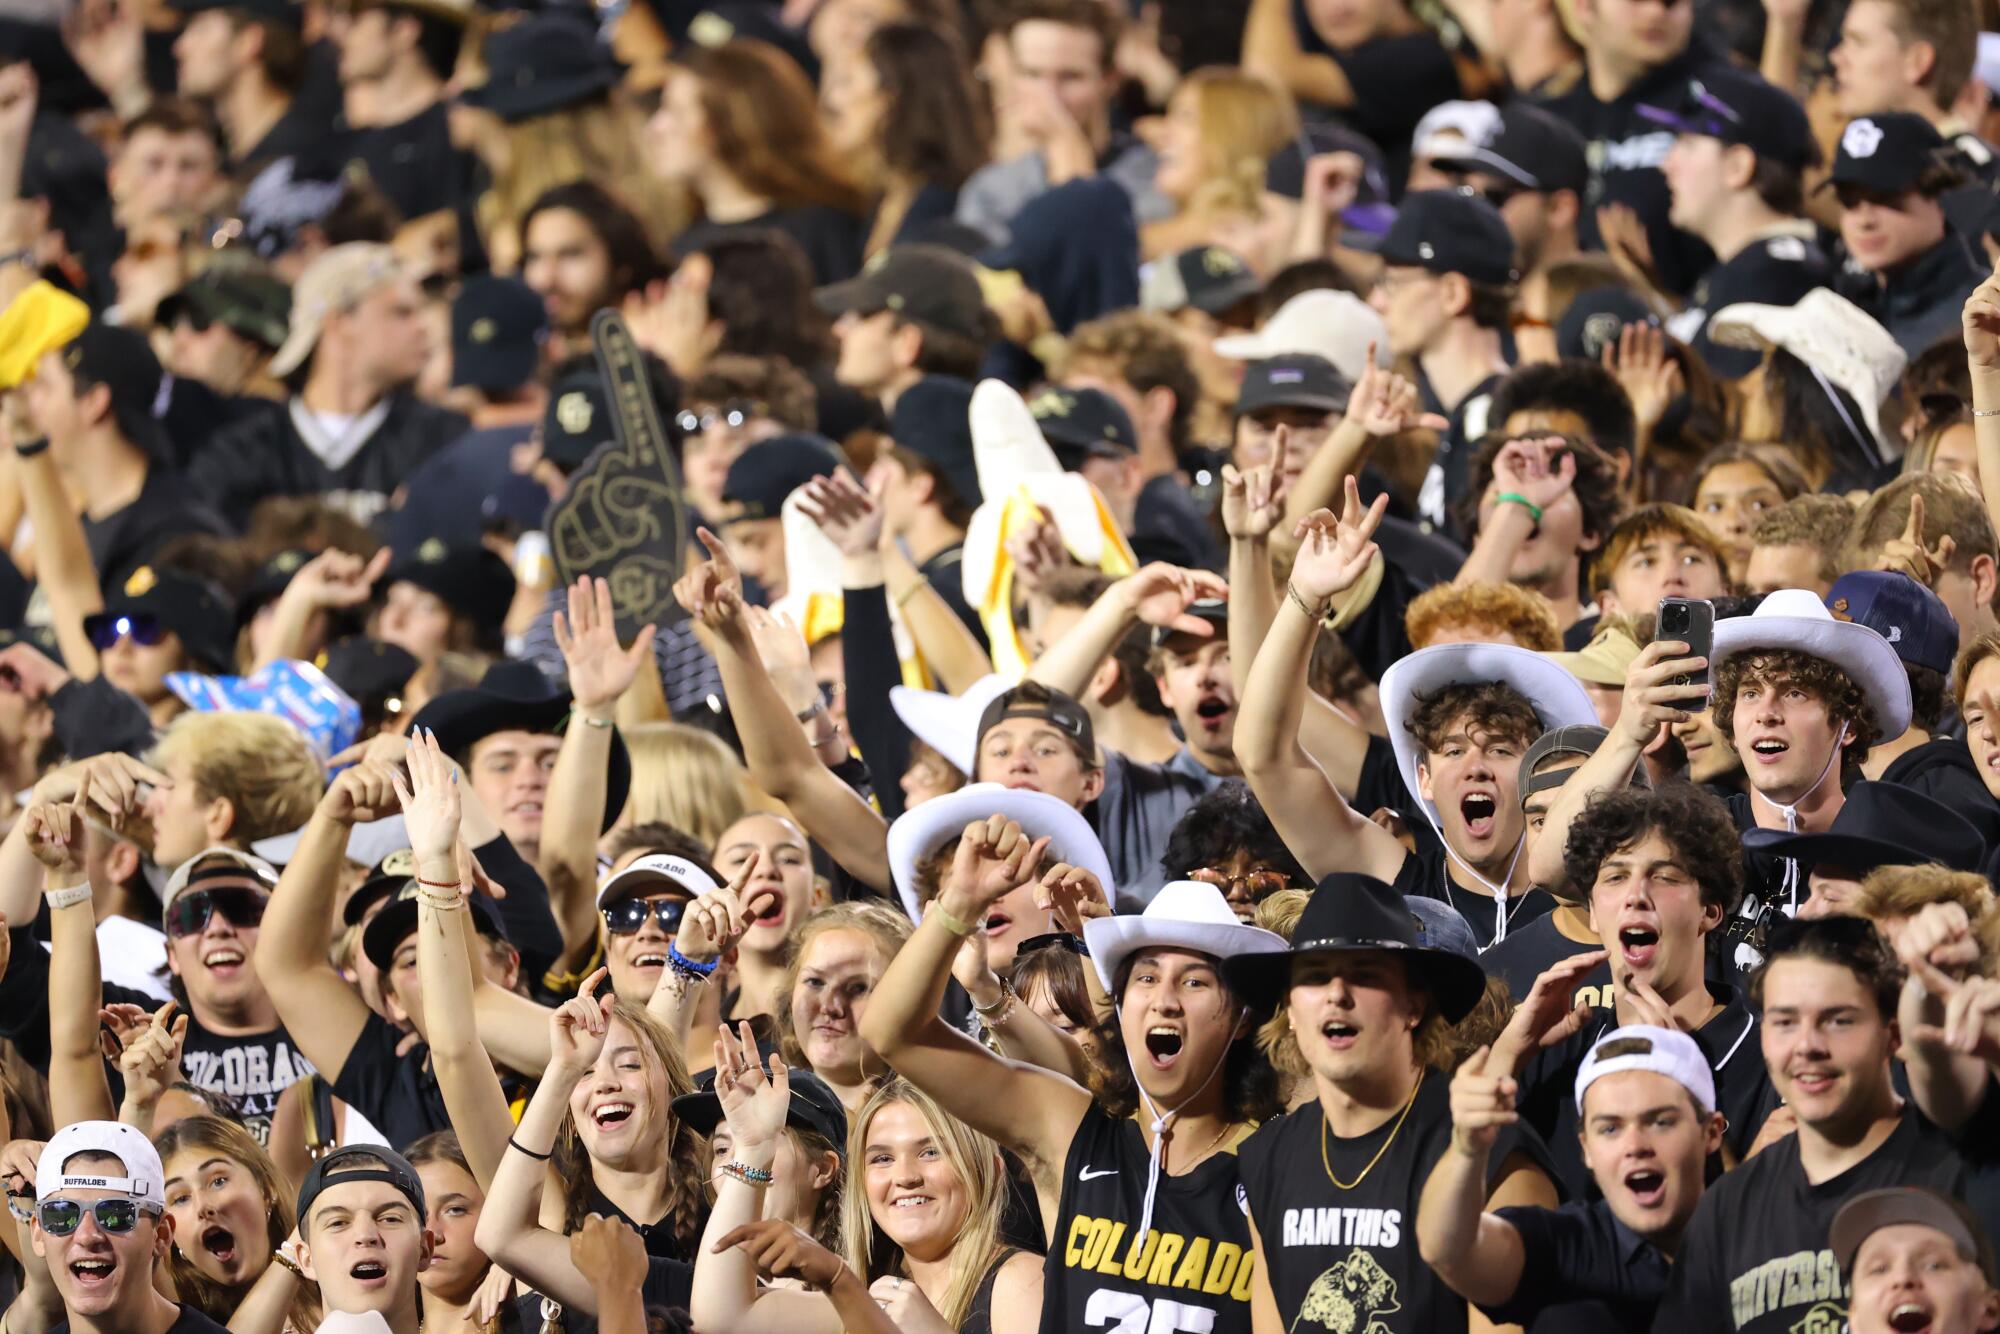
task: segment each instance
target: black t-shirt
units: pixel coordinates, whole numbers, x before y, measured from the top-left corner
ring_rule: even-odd
[[[1474,535],[1458,522],[1457,508],[1470,490],[1472,456],[1478,443],[1497,423],[1490,421],[1492,395],[1503,376],[1497,373],[1481,381],[1455,403],[1446,403],[1439,397],[1420,365],[1417,370],[1418,397],[1426,410],[1447,417],[1449,425],[1440,438],[1430,467],[1421,485],[1418,500],[1420,517],[1469,549]]]
[[[1496,1215],[1514,1227],[1522,1239],[1525,1263],[1514,1295],[1505,1303],[1479,1308],[1496,1323],[1530,1326],[1535,1334],[1645,1334],[1665,1293],[1671,1270],[1669,1258],[1618,1220],[1603,1200],[1573,1201],[1554,1210],[1529,1205],[1499,1209]]]
[[[392,1145],[405,1145],[429,1133],[453,1128],[439,1086],[430,1066],[428,1046],[420,1043],[405,1055],[397,1056],[396,1047],[407,1035],[372,1010],[332,1085],[335,1096],[356,1109],[383,1133]]]
[[[1963,737],[1935,738],[1896,758],[1883,772],[1880,781],[1898,783],[1945,805],[1972,823],[1986,841],[1989,852],[2000,850],[2000,808],[1986,788]]]
[[[1224,1334],[1248,1334],[1255,1261],[1249,1234],[1248,1204],[1238,1177],[1238,1156],[1232,1151],[1219,1152],[1183,1176],[1159,1175],[1150,1231],[1142,1240],[1128,1235],[1139,1225],[1147,1186],[1149,1157],[1141,1130],[1132,1118],[1111,1119],[1093,1104],[1077,1129],[1064,1164],[1060,1204],[1046,1259],[1042,1330],[1170,1328]]]
[[[476,160],[452,144],[446,103],[439,101],[410,119],[393,125],[364,127],[350,131],[347,147],[350,157],[365,164],[373,181],[398,208],[405,219],[415,219],[441,211],[454,210],[474,197]]]
[[[966,600],[963,584],[963,543],[944,548],[919,566],[919,572],[984,648],[988,645],[987,633],[977,610]]]
[[[1426,1070],[1406,1115],[1394,1116],[1366,1135],[1346,1139],[1331,1134],[1317,1099],[1265,1125],[1242,1147],[1240,1171],[1282,1323],[1287,1331],[1371,1331],[1375,1334],[1464,1330],[1467,1305],[1420,1259],[1415,1230],[1419,1198],[1430,1173],[1450,1141],[1449,1075]],[[1504,1130],[1488,1161],[1489,1189],[1514,1152],[1545,1162],[1532,1131]],[[1343,1190],[1328,1175],[1355,1184]]]
[[[813,270],[815,285],[827,285],[850,278],[859,270],[866,241],[866,220],[825,206],[811,205],[789,208],[776,208],[755,218],[734,222],[698,221],[674,239],[673,248],[682,255],[744,232],[776,230],[787,234],[799,244]]]
[[[181,1304],[179,1308],[180,1314],[174,1323],[168,1328],[167,1334],[226,1334],[226,1327],[214,1321],[191,1304]],[[66,1319],[50,1327],[49,1334],[70,1334],[70,1322]]]
[[[1504,979],[1516,1003],[1525,999],[1540,974],[1568,957],[1599,948],[1599,941],[1581,942],[1571,940],[1558,929],[1553,910],[1516,929],[1481,953],[1480,962],[1488,975]],[[1613,1003],[1612,980],[1607,960],[1586,973],[1576,992],[1576,1003],[1609,1008]]]
[[[583,1182],[580,1187],[588,1211],[622,1221],[639,1233],[645,1244],[647,1253],[655,1262],[664,1261],[691,1263],[693,1258],[688,1248],[675,1237],[673,1229],[667,1219],[642,1220],[634,1219],[603,1194],[593,1181]]]
[[[203,500],[175,475],[158,466],[150,467],[140,493],[129,504],[99,520],[83,516],[84,535],[101,588],[118,589],[134,569],[151,561],[162,546],[179,537],[195,534],[227,537],[231,529]]]
[[[1692,1035],[1713,1068],[1718,1106],[1728,1123],[1723,1142],[1741,1162],[1769,1114],[1780,1104],[1762,1058],[1757,1019],[1734,989],[1710,982],[1710,994],[1723,1007]],[[1619,1024],[1614,1009],[1607,1007],[1587,1021],[1572,1038],[1540,1051],[1518,1075],[1520,1114],[1546,1141],[1569,1194],[1582,1198],[1595,1193],[1594,1181],[1582,1161],[1578,1139],[1575,1077],[1586,1054],[1598,1039]]]
[[[1816,287],[1831,285],[1835,273],[1831,261],[1812,239],[1794,234],[1768,236],[1750,243],[1728,260],[1715,265],[1696,283],[1688,308],[1669,323],[1673,332],[1693,347],[1715,373],[1729,379],[1741,378],[1760,363],[1760,351],[1717,346],[1709,337],[1708,322],[1713,313],[1735,303],[1759,303],[1789,307]]]
[[[1688,1225],[1654,1328],[1661,1331],[1722,1330],[1770,1334],[1845,1329],[1847,1289],[1827,1238],[1832,1218],[1845,1201],[1865,1191],[1888,1186],[1925,1186],[1952,1197],[1963,1193],[1967,1172],[1949,1140],[1910,1108],[1889,1138],[1870,1157],[1825,1183],[1810,1184],[1801,1163],[1797,1135],[1786,1136],[1725,1175],[1708,1190]]]
[[[1497,931],[1495,899],[1457,886],[1450,877],[1450,858],[1444,844],[1419,812],[1408,817],[1417,850],[1408,853],[1391,886],[1406,897],[1423,897],[1441,900],[1458,911],[1465,919],[1482,951],[1492,945]],[[1508,934],[1553,911],[1555,899],[1542,890],[1532,888],[1508,900],[1507,925]]]

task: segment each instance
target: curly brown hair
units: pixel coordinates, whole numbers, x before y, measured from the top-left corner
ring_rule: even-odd
[[[1656,832],[1673,847],[1682,866],[1696,881],[1703,903],[1731,910],[1741,894],[1741,839],[1730,812],[1718,798],[1685,782],[1673,782],[1654,789],[1622,788],[1597,794],[1571,825],[1564,851],[1565,876],[1587,902],[1604,860]]]
[[[1933,903],[1954,903],[1966,913],[1981,952],[1976,972],[1990,977],[2000,963],[2000,901],[1996,901],[1993,887],[1985,876],[1932,864],[1879,867],[1863,880],[1860,894],[1853,904],[1857,913],[1875,923],[1912,917]]]
[[[1529,700],[1514,688],[1498,681],[1447,685],[1428,696],[1422,696],[1405,726],[1427,753],[1440,749],[1452,724],[1469,712],[1474,727],[1499,736],[1515,738],[1527,745],[1547,730]]]
[[[1436,637],[1446,628],[1471,626],[1507,634],[1517,645],[1538,652],[1558,652],[1562,647],[1560,626],[1549,600],[1537,592],[1510,583],[1477,581],[1465,584],[1440,584],[1424,591],[1411,601],[1405,611],[1405,630],[1413,648],[1425,648],[1442,641]]]
[[[1577,463],[1572,489],[1582,514],[1584,537],[1607,538],[1621,516],[1623,505],[1616,466],[1608,454],[1580,436],[1562,435],[1563,442]],[[1466,534],[1476,534],[1480,526],[1479,507],[1493,476],[1494,465],[1499,453],[1513,437],[1496,431],[1481,441],[1470,465],[1469,486],[1460,504],[1458,516]],[[1538,431],[1530,434],[1538,437],[1547,433]]]
[[[1714,723],[1726,741],[1735,746],[1733,711],[1738,694],[1745,683],[1796,686],[1824,700],[1830,718],[1849,727],[1850,737],[1843,763],[1856,765],[1864,759],[1870,746],[1880,739],[1880,728],[1859,685],[1843,670],[1824,659],[1794,649],[1750,649],[1721,660],[1715,667],[1712,713]]]

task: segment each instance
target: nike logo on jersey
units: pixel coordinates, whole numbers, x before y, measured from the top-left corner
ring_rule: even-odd
[[[1117,1175],[1116,1169],[1095,1170],[1085,1167],[1079,1171],[1079,1180],[1086,1182],[1104,1177]]]

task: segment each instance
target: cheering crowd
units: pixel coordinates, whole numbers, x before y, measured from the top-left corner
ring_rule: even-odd
[[[1032,1334],[1423,1334],[1485,1330],[1962,1334],[2000,1322],[2000,6],[1973,0],[0,0],[0,1188],[0,1334]]]

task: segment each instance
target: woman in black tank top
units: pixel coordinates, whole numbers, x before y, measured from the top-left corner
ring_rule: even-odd
[[[1042,850],[1011,819],[969,828],[931,911],[885,975],[862,1022],[863,1036],[899,1073],[935,1096],[946,1109],[1020,1156],[1032,1174],[1048,1235],[1042,1329],[1177,1328],[1248,1334],[1251,1272],[1249,1229],[1236,1181],[1233,1150],[1259,1117],[1278,1111],[1274,1076],[1254,1045],[1254,1017],[1221,980],[1218,963],[1226,956],[1283,949],[1282,937],[1240,923],[1215,887],[1184,881],[1166,886],[1142,916],[1098,917],[1083,930],[1102,983],[1117,1002],[1116,1023],[1106,1029],[1104,1051],[1114,1070],[1097,1098],[1060,1074],[1002,1059],[951,1028],[938,1016],[946,978],[961,943],[993,902],[1035,878]],[[1044,898],[1106,904],[1105,890],[1086,874],[1058,864],[1040,879]]]

